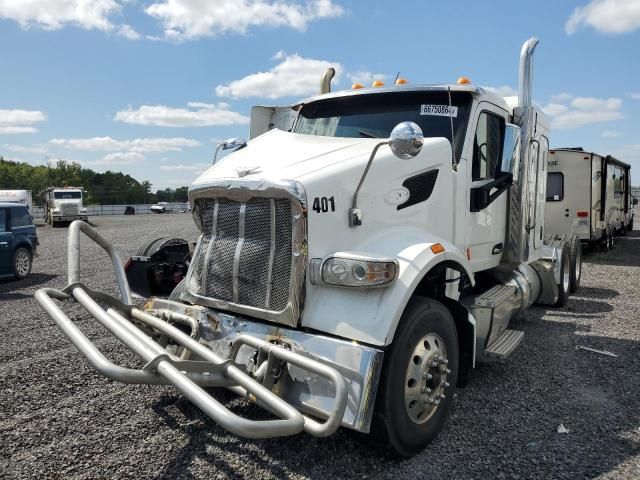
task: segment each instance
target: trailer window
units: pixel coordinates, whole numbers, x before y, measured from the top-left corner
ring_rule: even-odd
[[[54,192],[54,198],[57,199],[81,199],[83,194],[79,191],[56,191],[58,192]]]
[[[6,226],[7,215],[6,214],[6,209],[0,209],[0,232],[5,232],[7,231]]]
[[[546,201],[562,201],[564,196],[564,177],[562,173],[558,172],[551,172],[547,174],[547,178]]]
[[[363,94],[326,99],[303,105],[293,131],[302,134],[335,137],[364,138],[374,138],[387,139],[396,125],[404,121],[412,121],[420,126],[426,138],[445,137],[451,142],[451,119],[453,126],[457,159],[459,160],[462,151],[472,97],[468,92],[451,92],[451,105],[457,108],[454,115],[447,114],[449,98],[447,91],[416,91],[409,92]],[[441,106],[445,108],[433,108]]]
[[[498,168],[502,153],[505,120],[498,116],[487,112],[483,112],[479,115],[476,131],[473,150],[472,179],[477,180],[495,178],[496,172]]]

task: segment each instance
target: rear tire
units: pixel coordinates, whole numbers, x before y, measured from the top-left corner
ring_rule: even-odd
[[[409,457],[418,453],[439,434],[445,423],[452,405],[457,378],[459,353],[456,327],[451,314],[442,303],[429,298],[413,297],[402,315],[393,343],[385,355],[372,432],[382,436],[387,446],[394,455]]]
[[[571,263],[568,244],[561,249],[560,266],[560,282],[558,285],[558,299],[556,303],[556,307],[562,307],[566,305],[568,301],[570,290],[571,280]]]
[[[580,239],[575,235],[568,235],[566,239],[566,243],[569,249],[570,255],[571,270],[570,285],[570,293],[575,293],[579,288],[581,279],[582,267],[582,247]]]

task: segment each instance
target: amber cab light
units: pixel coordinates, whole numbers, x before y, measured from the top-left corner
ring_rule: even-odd
[[[578,217],[588,217],[589,215],[588,211],[578,211],[577,214]]]

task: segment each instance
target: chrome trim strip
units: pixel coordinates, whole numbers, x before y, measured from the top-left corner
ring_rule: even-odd
[[[237,304],[239,295],[239,268],[240,258],[245,239],[245,227],[246,203],[242,203],[240,207],[239,216],[239,223],[238,240],[234,256],[233,273],[233,302]]]
[[[210,242],[207,249],[201,274],[202,276],[200,284],[201,285],[202,293],[206,295],[207,288],[208,268],[212,249],[217,237],[217,226],[219,206],[219,202],[216,197],[214,208],[213,221]]]
[[[271,229],[270,234],[270,242],[271,240],[269,258],[268,275],[266,285],[267,290],[265,300],[265,308],[269,309],[273,276],[273,268],[275,256],[276,238],[276,223],[275,219],[276,215],[275,204],[275,199],[270,199],[270,225]]]

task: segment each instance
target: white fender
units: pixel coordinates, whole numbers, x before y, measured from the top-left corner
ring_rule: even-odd
[[[451,261],[458,264],[473,284],[474,277],[467,259],[454,245],[438,237],[431,235],[425,239],[424,231],[412,228],[407,228],[371,240],[359,253],[397,258],[399,265],[399,276],[389,287],[379,288],[337,287],[307,283],[307,298],[302,319],[302,326],[382,347],[391,343],[401,316],[414,291],[420,282],[431,269],[442,262]],[[436,254],[430,249],[435,243],[439,243],[445,248],[444,252]]]

